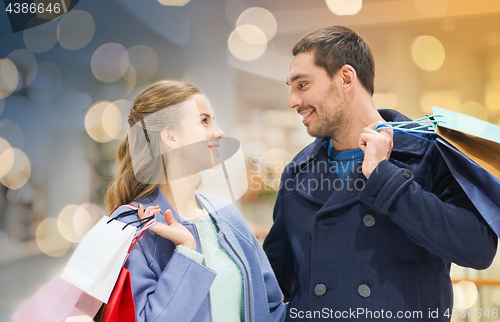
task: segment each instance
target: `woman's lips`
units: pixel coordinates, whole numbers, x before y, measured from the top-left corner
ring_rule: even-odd
[[[207,146],[211,149],[211,150],[219,155],[220,155],[220,153],[219,149],[220,145],[216,144],[212,145]]]

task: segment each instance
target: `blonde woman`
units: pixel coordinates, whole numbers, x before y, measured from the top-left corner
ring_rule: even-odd
[[[206,97],[193,85],[184,82],[162,81],[150,86],[135,99],[128,120],[131,129],[127,138],[121,144],[118,152],[119,170],[106,195],[106,207],[115,216],[130,209],[122,205],[132,204],[138,207],[138,216],[142,218],[154,214],[158,220],[144,235],[130,253],[125,266],[130,270],[137,322],[193,321],[199,322],[210,321],[218,322],[245,321],[249,322],[284,321],[286,311],[281,291],[265,254],[238,211],[231,205],[224,204],[221,200],[195,193],[195,189],[199,181],[198,172],[215,166],[219,163],[219,142],[225,136],[214,122],[213,112]],[[139,219],[126,217],[119,220],[131,221]]]

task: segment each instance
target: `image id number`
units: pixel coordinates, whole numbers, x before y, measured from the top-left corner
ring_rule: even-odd
[[[467,318],[465,317],[472,318],[483,318],[481,317],[488,318],[498,318],[499,314],[498,313],[498,309],[494,308],[490,310],[489,308],[484,311],[480,308],[475,309],[471,308],[468,309],[462,308],[463,309],[453,308],[451,312],[448,308],[443,315],[447,317],[448,318]]]
[[[39,4],[33,3],[30,4],[26,3],[8,3],[10,4],[6,7],[6,11],[10,13],[33,13],[31,14],[38,13],[60,13],[61,9],[61,3],[53,3],[55,4],[50,3],[46,4],[42,3],[37,3]]]

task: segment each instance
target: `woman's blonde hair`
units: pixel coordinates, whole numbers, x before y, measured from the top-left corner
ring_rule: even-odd
[[[148,141],[152,144],[160,144],[160,139],[152,137],[153,133],[159,133],[165,129],[175,129],[178,125],[180,120],[184,114],[182,110],[182,102],[186,101],[196,94],[201,94],[200,90],[196,87],[186,82],[172,81],[160,81],[153,84],[146,89],[135,99],[128,118],[129,127],[131,127],[139,122],[144,126],[144,118],[164,109],[161,118],[154,118],[153,122],[148,121],[147,135],[149,136]],[[111,213],[115,211],[119,206],[126,204],[150,194],[158,187],[158,183],[143,183],[146,182],[158,182],[158,180],[137,180],[132,163],[128,135],[119,146],[117,157],[118,161],[118,171],[116,176],[111,183],[105,198],[105,203],[107,210]],[[157,170],[164,168],[154,165],[148,168],[152,169],[146,175],[150,177],[164,175]],[[161,162],[161,158],[157,158],[151,162]],[[148,153],[146,146],[143,152]]]

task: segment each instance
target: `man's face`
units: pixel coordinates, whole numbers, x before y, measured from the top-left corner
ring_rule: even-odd
[[[288,107],[294,109],[303,116],[302,122],[307,128],[308,133],[314,137],[331,137],[335,139],[337,131],[345,122],[347,118],[345,100],[336,83],[339,81],[339,72],[331,78],[324,68],[315,65],[313,52],[303,52],[296,55],[292,61],[287,79],[287,83],[291,88],[288,103]]]

